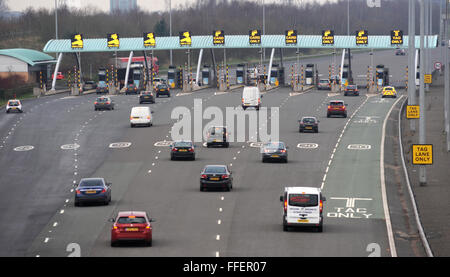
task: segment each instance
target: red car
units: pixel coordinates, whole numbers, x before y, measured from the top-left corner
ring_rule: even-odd
[[[64,79],[64,74],[63,76],[62,72],[57,72],[56,80],[57,78],[57,80],[61,80]],[[52,74],[52,80],[54,78],[54,74]]]
[[[344,117],[345,119],[347,116],[347,112],[346,108],[347,104],[344,104],[344,101],[340,100],[331,100],[328,106],[327,113],[327,117],[331,117],[333,115],[340,115]]]
[[[146,212],[138,211],[125,211],[123,212],[119,212],[116,218],[111,218],[110,221],[114,223],[111,230],[111,246],[116,246],[119,241],[134,241],[139,240],[143,241],[146,245],[151,246],[152,244],[152,229],[151,222],[154,222],[156,220],[149,218]]]

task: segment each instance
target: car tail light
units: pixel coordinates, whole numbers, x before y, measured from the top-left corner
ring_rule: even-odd
[[[111,102],[106,102],[107,105],[111,104],[109,103]]]
[[[77,196],[78,195],[82,193],[81,192],[78,188],[76,191]]]
[[[203,174],[201,175],[201,179],[206,179],[207,177],[207,175]]]
[[[172,151],[175,152],[179,150],[177,148],[173,148]]]
[[[150,116],[146,116],[148,117],[146,118],[150,120]]]
[[[190,152],[194,152],[194,148],[189,148],[188,151]]]
[[[244,98],[242,98],[242,103],[244,103]]]
[[[284,153],[287,151],[284,149],[282,149],[281,152]]]
[[[259,99],[258,97],[258,103],[262,102],[261,101],[260,97]]]
[[[328,106],[328,109],[331,109],[331,106]]]
[[[130,116],[130,120],[134,119],[132,118],[134,117]]]
[[[149,223],[145,228],[146,229],[151,229],[151,227]]]
[[[322,213],[323,209],[323,202],[324,201],[320,200],[319,209],[320,207],[320,213]]]
[[[104,187],[101,192],[102,193],[106,193],[106,189]]]
[[[135,90],[137,90],[136,86],[134,89]]]
[[[222,174],[222,179],[229,179],[229,175],[228,174],[224,174],[223,176]]]
[[[113,227],[114,230],[117,230],[118,228],[115,224]]]
[[[97,103],[99,102],[94,102],[95,105],[99,104]]]
[[[287,212],[287,199],[285,199],[284,204],[284,212]]]

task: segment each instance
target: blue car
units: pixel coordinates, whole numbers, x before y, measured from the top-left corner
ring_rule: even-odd
[[[83,178],[77,186],[76,184],[75,195],[75,206],[80,206],[80,204],[89,203],[102,203],[107,206],[111,200],[111,183],[107,183],[104,178]]]

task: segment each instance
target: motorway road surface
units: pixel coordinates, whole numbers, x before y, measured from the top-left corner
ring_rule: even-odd
[[[156,104],[150,105],[154,111],[154,126],[149,128],[129,128],[129,114],[131,107],[139,105],[136,96],[112,96],[116,102],[115,111],[93,111],[94,95],[71,97],[60,95],[24,101],[24,114],[0,114],[0,165],[2,172],[0,179],[0,226],[2,230],[0,256],[67,256],[71,254],[70,243],[78,243],[82,256],[365,256],[375,253],[381,256],[391,256],[381,191],[380,174],[380,149],[383,120],[397,99],[381,99],[379,95],[368,95],[363,90],[360,97],[345,97],[340,94],[313,90],[303,93],[292,94],[289,88],[277,88],[265,94],[262,102],[264,107],[279,107],[280,139],[289,146],[289,163],[262,163],[258,149],[247,142],[232,143],[230,148],[206,148],[197,142],[197,159],[193,161],[171,161],[168,147],[156,147],[155,143],[170,139],[170,132],[174,122],[170,117],[173,107],[184,106],[191,109],[195,99],[202,99],[203,107],[216,106],[223,110],[241,105],[241,89],[228,93],[215,94],[216,89],[206,89],[195,93],[157,99]],[[317,233],[307,230],[282,232],[282,204],[278,201],[284,186],[308,186],[323,187],[326,198],[324,233]],[[153,247],[132,244],[111,248],[109,243],[111,223],[107,220],[123,210],[144,210],[157,220],[153,225]],[[84,177],[105,177],[112,185],[112,202],[107,206],[93,206],[73,207],[73,184]],[[199,171],[207,164],[228,164],[233,171],[234,180],[232,192],[199,192]],[[327,103],[333,99],[344,99],[348,105],[349,118],[326,118]],[[316,116],[320,119],[319,134],[298,133],[297,118],[308,115]],[[416,255],[408,244],[401,244],[400,252],[406,255]],[[126,142],[125,148],[110,148],[110,143]],[[301,148],[299,143],[317,144],[312,148]],[[394,207],[400,204],[388,203]]]

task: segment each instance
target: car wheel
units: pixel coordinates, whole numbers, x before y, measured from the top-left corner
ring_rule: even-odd
[[[317,232],[321,232],[319,233],[323,232],[323,225],[322,224],[318,227],[317,228]]]
[[[79,205],[80,207],[80,203],[77,201],[75,201],[74,204],[74,206],[78,207]]]
[[[194,162],[196,158],[195,155],[193,155],[192,159]]]
[[[284,161],[284,163],[288,163],[288,159],[286,158]]]
[[[210,148],[211,146],[211,144],[207,143],[207,148]]]
[[[145,245],[151,247],[152,245],[152,240],[148,241],[147,242],[146,240]]]
[[[283,224],[283,231],[287,232],[288,230],[289,232],[288,227],[288,226]]]
[[[171,159],[172,161],[175,160],[175,157],[171,155]]]
[[[19,110],[19,113],[23,113],[23,110]]]
[[[327,118],[330,118],[330,114],[327,114]]]
[[[117,246],[117,242],[111,241],[110,243],[111,247],[116,247]]]
[[[317,127],[315,130],[315,133],[318,133],[319,131]]]
[[[266,163],[266,159],[264,158],[262,158],[262,162],[265,163]]]
[[[9,113],[11,111],[7,110],[6,109],[6,113]]]
[[[347,118],[347,113],[345,113],[344,116],[344,118]]]
[[[201,184],[200,186],[200,190],[201,192],[205,191],[205,189]]]
[[[130,124],[131,128],[135,127],[134,126],[134,124]]]
[[[299,132],[302,133],[303,131],[303,129],[299,129]]]
[[[226,142],[225,145],[226,148],[229,148],[229,142]]]

